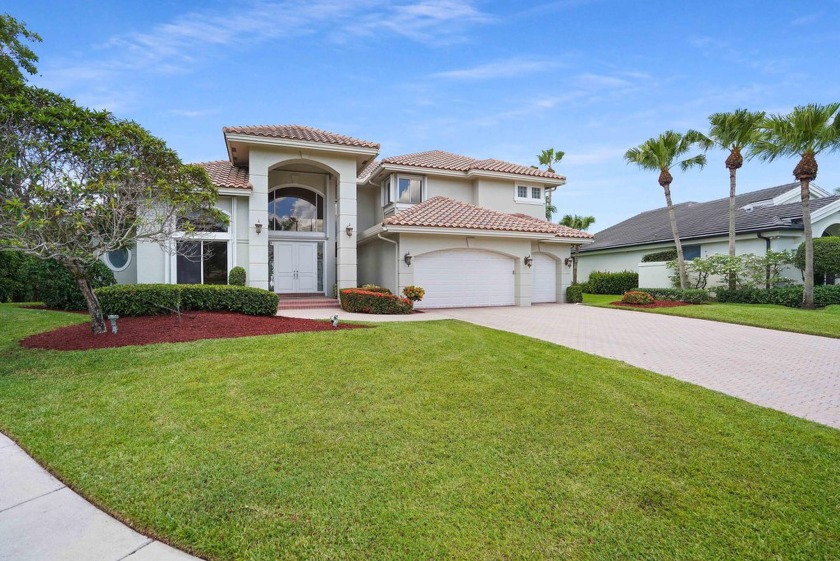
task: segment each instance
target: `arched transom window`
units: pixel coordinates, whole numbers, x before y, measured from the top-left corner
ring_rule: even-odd
[[[324,232],[324,204],[323,197],[314,191],[300,187],[282,187],[269,192],[268,210],[270,230],[277,231]]]

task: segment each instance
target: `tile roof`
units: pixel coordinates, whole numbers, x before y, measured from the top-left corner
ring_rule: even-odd
[[[218,187],[225,188],[250,189],[249,174],[247,168],[236,167],[227,160],[221,160],[217,161],[203,162],[195,164],[203,167],[207,172],[210,177],[213,184]]]
[[[379,149],[379,144],[310,127],[298,125],[259,125],[255,126],[232,126],[223,128],[224,134],[239,134],[264,137],[277,138],[349,146]]]
[[[383,221],[383,225],[468,229],[551,234],[560,237],[587,239],[592,238],[592,234],[576,230],[522,214],[510,214],[491,210],[442,196],[437,196],[387,218]]]
[[[529,176],[543,179],[564,180],[564,176],[538,169],[499,160],[491,159],[480,160],[439,150],[434,150],[390,157],[381,160],[383,164],[391,164],[454,171],[470,172],[474,170],[506,173]]]
[[[375,169],[382,163],[378,160],[374,159],[363,168],[359,174],[357,180],[358,183],[363,183],[368,180],[371,175]]]
[[[799,189],[799,183],[791,183],[736,196],[736,233],[775,230],[801,230],[802,209],[800,200],[782,205],[761,204],[793,189]],[[595,242],[581,249],[585,252],[603,249],[673,241],[667,206],[642,213],[595,234]],[[728,235],[728,197],[702,203],[690,202],[674,205],[675,215],[682,240]],[[812,211],[838,200],[840,196],[810,199]],[[748,205],[754,205],[748,211]]]

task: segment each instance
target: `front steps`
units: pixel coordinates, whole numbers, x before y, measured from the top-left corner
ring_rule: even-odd
[[[278,294],[280,299],[278,306],[278,311],[293,309],[341,309],[337,299],[327,297],[322,294]]]

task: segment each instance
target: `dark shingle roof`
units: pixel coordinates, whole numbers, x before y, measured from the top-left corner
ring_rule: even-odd
[[[797,182],[742,194],[736,196],[736,231],[740,233],[773,230],[801,230],[802,207],[798,198],[792,203],[775,206],[758,204],[800,187]],[[595,243],[581,248],[581,253],[603,249],[673,241],[667,207],[644,212],[595,234]],[[728,211],[729,199],[728,197],[702,203],[690,202],[674,205],[677,223],[682,240],[728,235]],[[811,198],[812,211],[838,200],[840,195],[822,198]],[[744,209],[749,205],[754,205],[751,211]]]

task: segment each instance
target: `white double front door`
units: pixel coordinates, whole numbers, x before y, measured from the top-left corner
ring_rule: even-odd
[[[318,291],[317,256],[318,242],[273,242],[274,254],[274,291],[280,293],[313,293]]]

